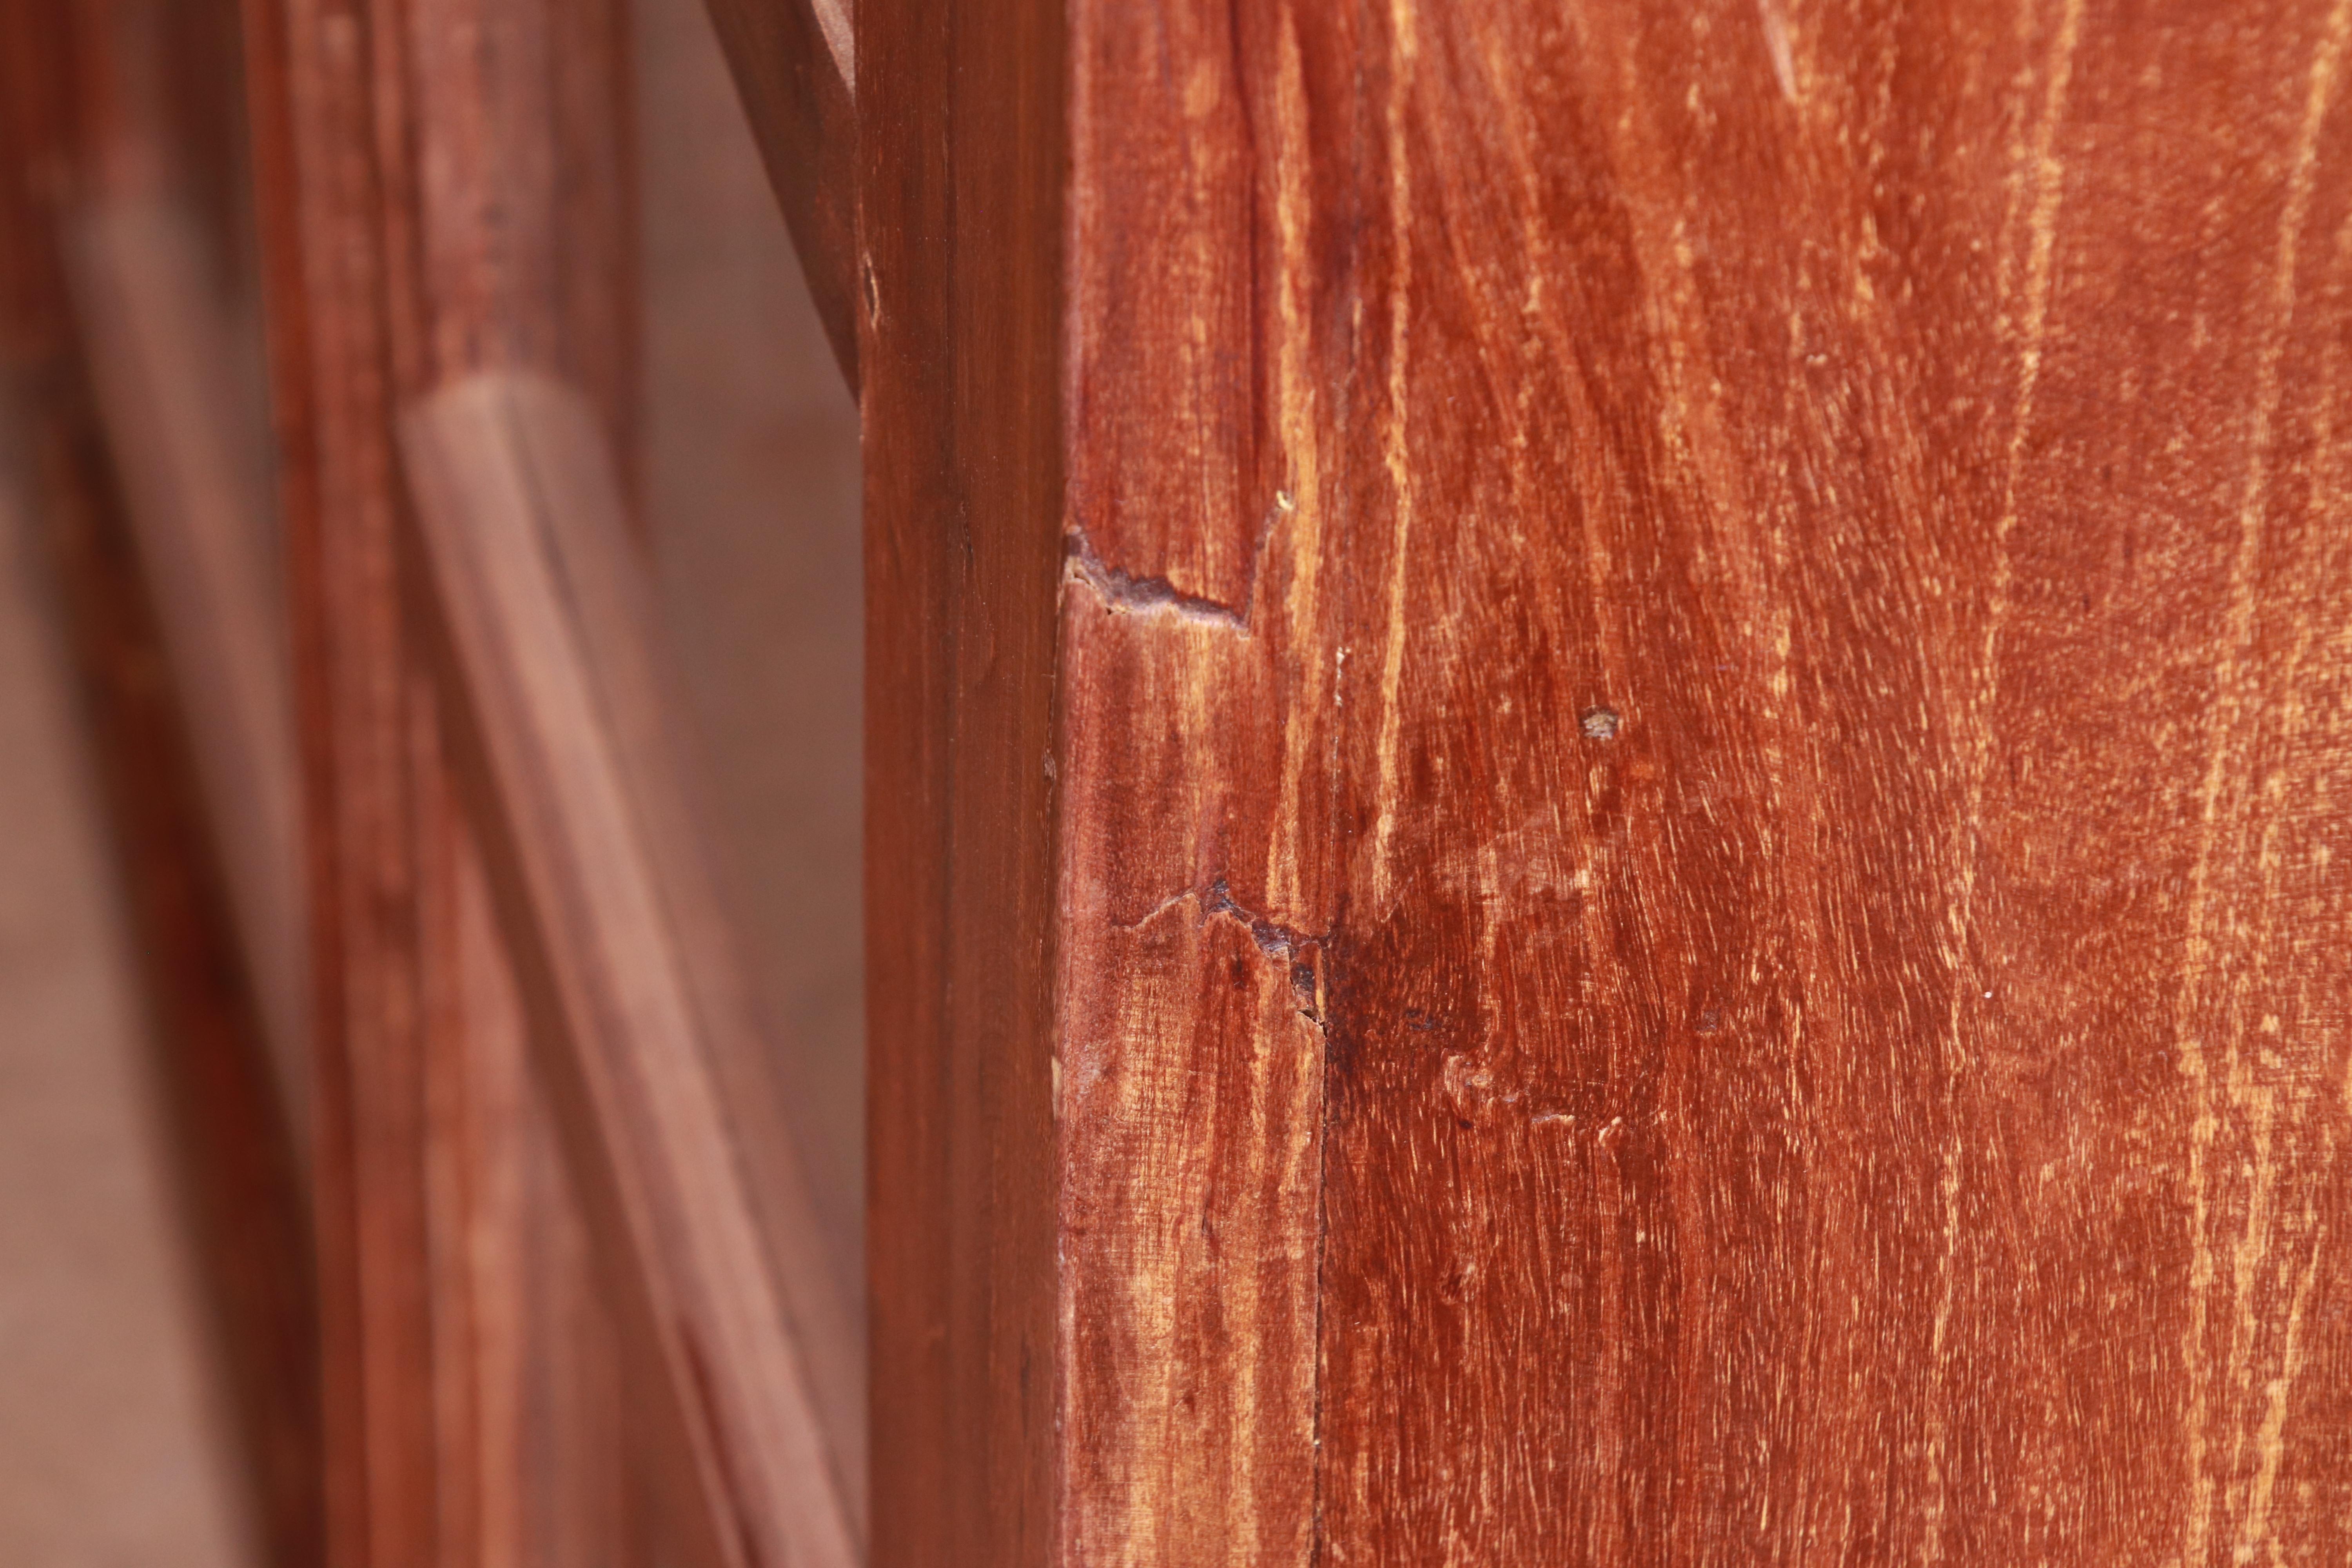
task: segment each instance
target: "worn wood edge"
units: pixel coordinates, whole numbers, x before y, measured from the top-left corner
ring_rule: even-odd
[[[813,302],[853,396],[860,384],[858,320],[863,294],[857,235],[856,77],[852,21],[846,0],[706,0],[773,191],[792,235]]]
[[[520,433],[548,390],[517,392],[518,374],[471,376],[414,405],[404,420],[404,457],[416,507],[420,618],[437,654],[461,774],[479,824],[495,900],[515,955],[534,1046],[550,1078],[563,1136],[679,1441],[707,1552],[721,1563],[837,1565],[862,1561],[863,1531],[837,1444],[827,1431],[814,1369],[845,1353],[814,1336],[840,1333],[846,1311],[821,1304],[828,1280],[804,1191],[762,1205],[745,1166],[742,1130],[684,945],[693,938],[667,906],[658,856],[586,647],[614,629],[583,624],[550,540],[569,521],[549,513],[550,494],[611,485],[610,471],[551,487],[538,466],[550,451]],[[800,1255],[776,1256],[779,1231],[761,1220],[796,1198],[803,1214]]]
[[[289,1121],[297,1130],[307,1125],[310,1094],[309,985],[291,686],[271,561],[259,550],[268,506],[248,465],[239,459],[229,400],[216,382],[229,358],[229,328],[208,301],[194,216],[165,198],[103,199],[65,223],[62,249],[85,346],[86,363],[181,707],[237,935]]]

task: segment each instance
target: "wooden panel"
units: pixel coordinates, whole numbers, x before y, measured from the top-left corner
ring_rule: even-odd
[[[2352,125],[2340,94],[2347,7],[2323,0],[2210,16],[2188,6],[1596,7],[1075,7],[1067,422],[1070,549],[1059,659],[1065,1458],[1065,1561],[2328,1561],[2344,1552],[2352,1331],[2325,1307],[2347,1277],[2346,876],[2334,856],[2352,745],[2339,702],[2351,579],[2339,478]]]
[[[1056,1328],[1051,1034],[1054,584],[1060,557],[1059,263],[1064,136],[1061,14],[1055,4],[866,0],[857,9],[859,197],[869,291],[859,323],[866,462],[869,1325],[873,1394],[874,1562],[878,1565],[1036,1563],[1048,1555],[1055,1524]]]
[[[408,422],[407,454],[436,596],[480,763],[493,877],[549,1058],[556,1067],[574,1154],[592,1173],[636,1317],[651,1336],[703,1510],[719,1523],[727,1562],[851,1563],[859,1552],[838,1451],[856,1452],[863,1436],[862,1378],[854,1330],[780,1122],[753,1114],[773,1101],[770,1087],[742,1079],[764,1061],[677,787],[646,603],[610,464],[592,416],[576,395],[539,378],[487,374],[454,385],[418,407]]]

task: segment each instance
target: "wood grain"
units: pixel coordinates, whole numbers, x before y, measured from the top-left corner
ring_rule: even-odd
[[[413,570],[398,555],[410,502],[398,467],[396,421],[404,403],[485,364],[539,364],[584,386],[611,430],[625,430],[633,380],[627,110],[618,7],[425,0],[366,6],[251,0],[245,16],[305,766],[319,1056],[317,1142],[330,1560],[342,1568],[421,1562],[634,1562],[640,1547],[620,1486],[630,1445],[621,1344],[599,1283],[575,1256],[579,1201],[549,1149],[544,1110],[511,1099],[524,1075],[522,1015],[480,890],[479,848],[447,782],[448,748],[426,649],[408,623]]]
[[[409,416],[405,445],[434,598],[478,763],[494,889],[519,957],[535,1026],[560,1084],[569,1142],[609,1217],[604,1230],[654,1352],[696,1476],[695,1492],[729,1563],[852,1563],[860,1552],[847,1465],[863,1443],[862,1371],[854,1328],[779,1117],[755,1118],[774,1089],[743,1076],[766,1059],[667,763],[674,753],[646,584],[631,549],[614,473],[591,412],[578,395],[541,378],[487,374],[447,387]]]
[[[2344,5],[2092,7],[2007,6],[1208,7],[1074,7],[1067,432],[1070,547],[1059,657],[1065,1370],[1064,1562],[2327,1562],[2346,1551],[2347,1248],[2346,815],[2343,384],[2352,117],[2343,103]]]
[[[1054,585],[1060,558],[1061,191],[1066,168],[1064,16],[1051,0],[866,0],[857,7],[859,204],[868,292],[858,321],[865,458],[868,1286],[872,1390],[873,1562],[880,1568],[952,1563],[1005,1568],[1046,1561],[1055,1535],[1057,1357],[1055,1150],[1052,1110]]]

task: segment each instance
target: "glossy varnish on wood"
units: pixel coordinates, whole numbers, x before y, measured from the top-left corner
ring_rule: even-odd
[[[2352,1550],[2352,1226],[2345,936],[2352,532],[2343,510],[2352,139],[2343,0],[2241,6],[1937,5],[1101,5],[1070,8],[1062,406],[1066,552],[1058,603],[1055,986],[1062,1562],[2326,1562]]]

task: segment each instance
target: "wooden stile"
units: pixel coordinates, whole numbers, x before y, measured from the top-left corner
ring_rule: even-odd
[[[1052,973],[1063,926],[1051,878],[1057,813],[1055,595],[1062,554],[1061,189],[1064,174],[1063,19],[1055,4],[862,0],[857,9],[858,197],[866,291],[859,325],[860,404],[866,450],[868,1236],[875,1564],[1035,1564],[1053,1559],[1067,1458],[1060,1430],[1063,1321],[1056,1292],[1070,1238],[1058,1224]]]

